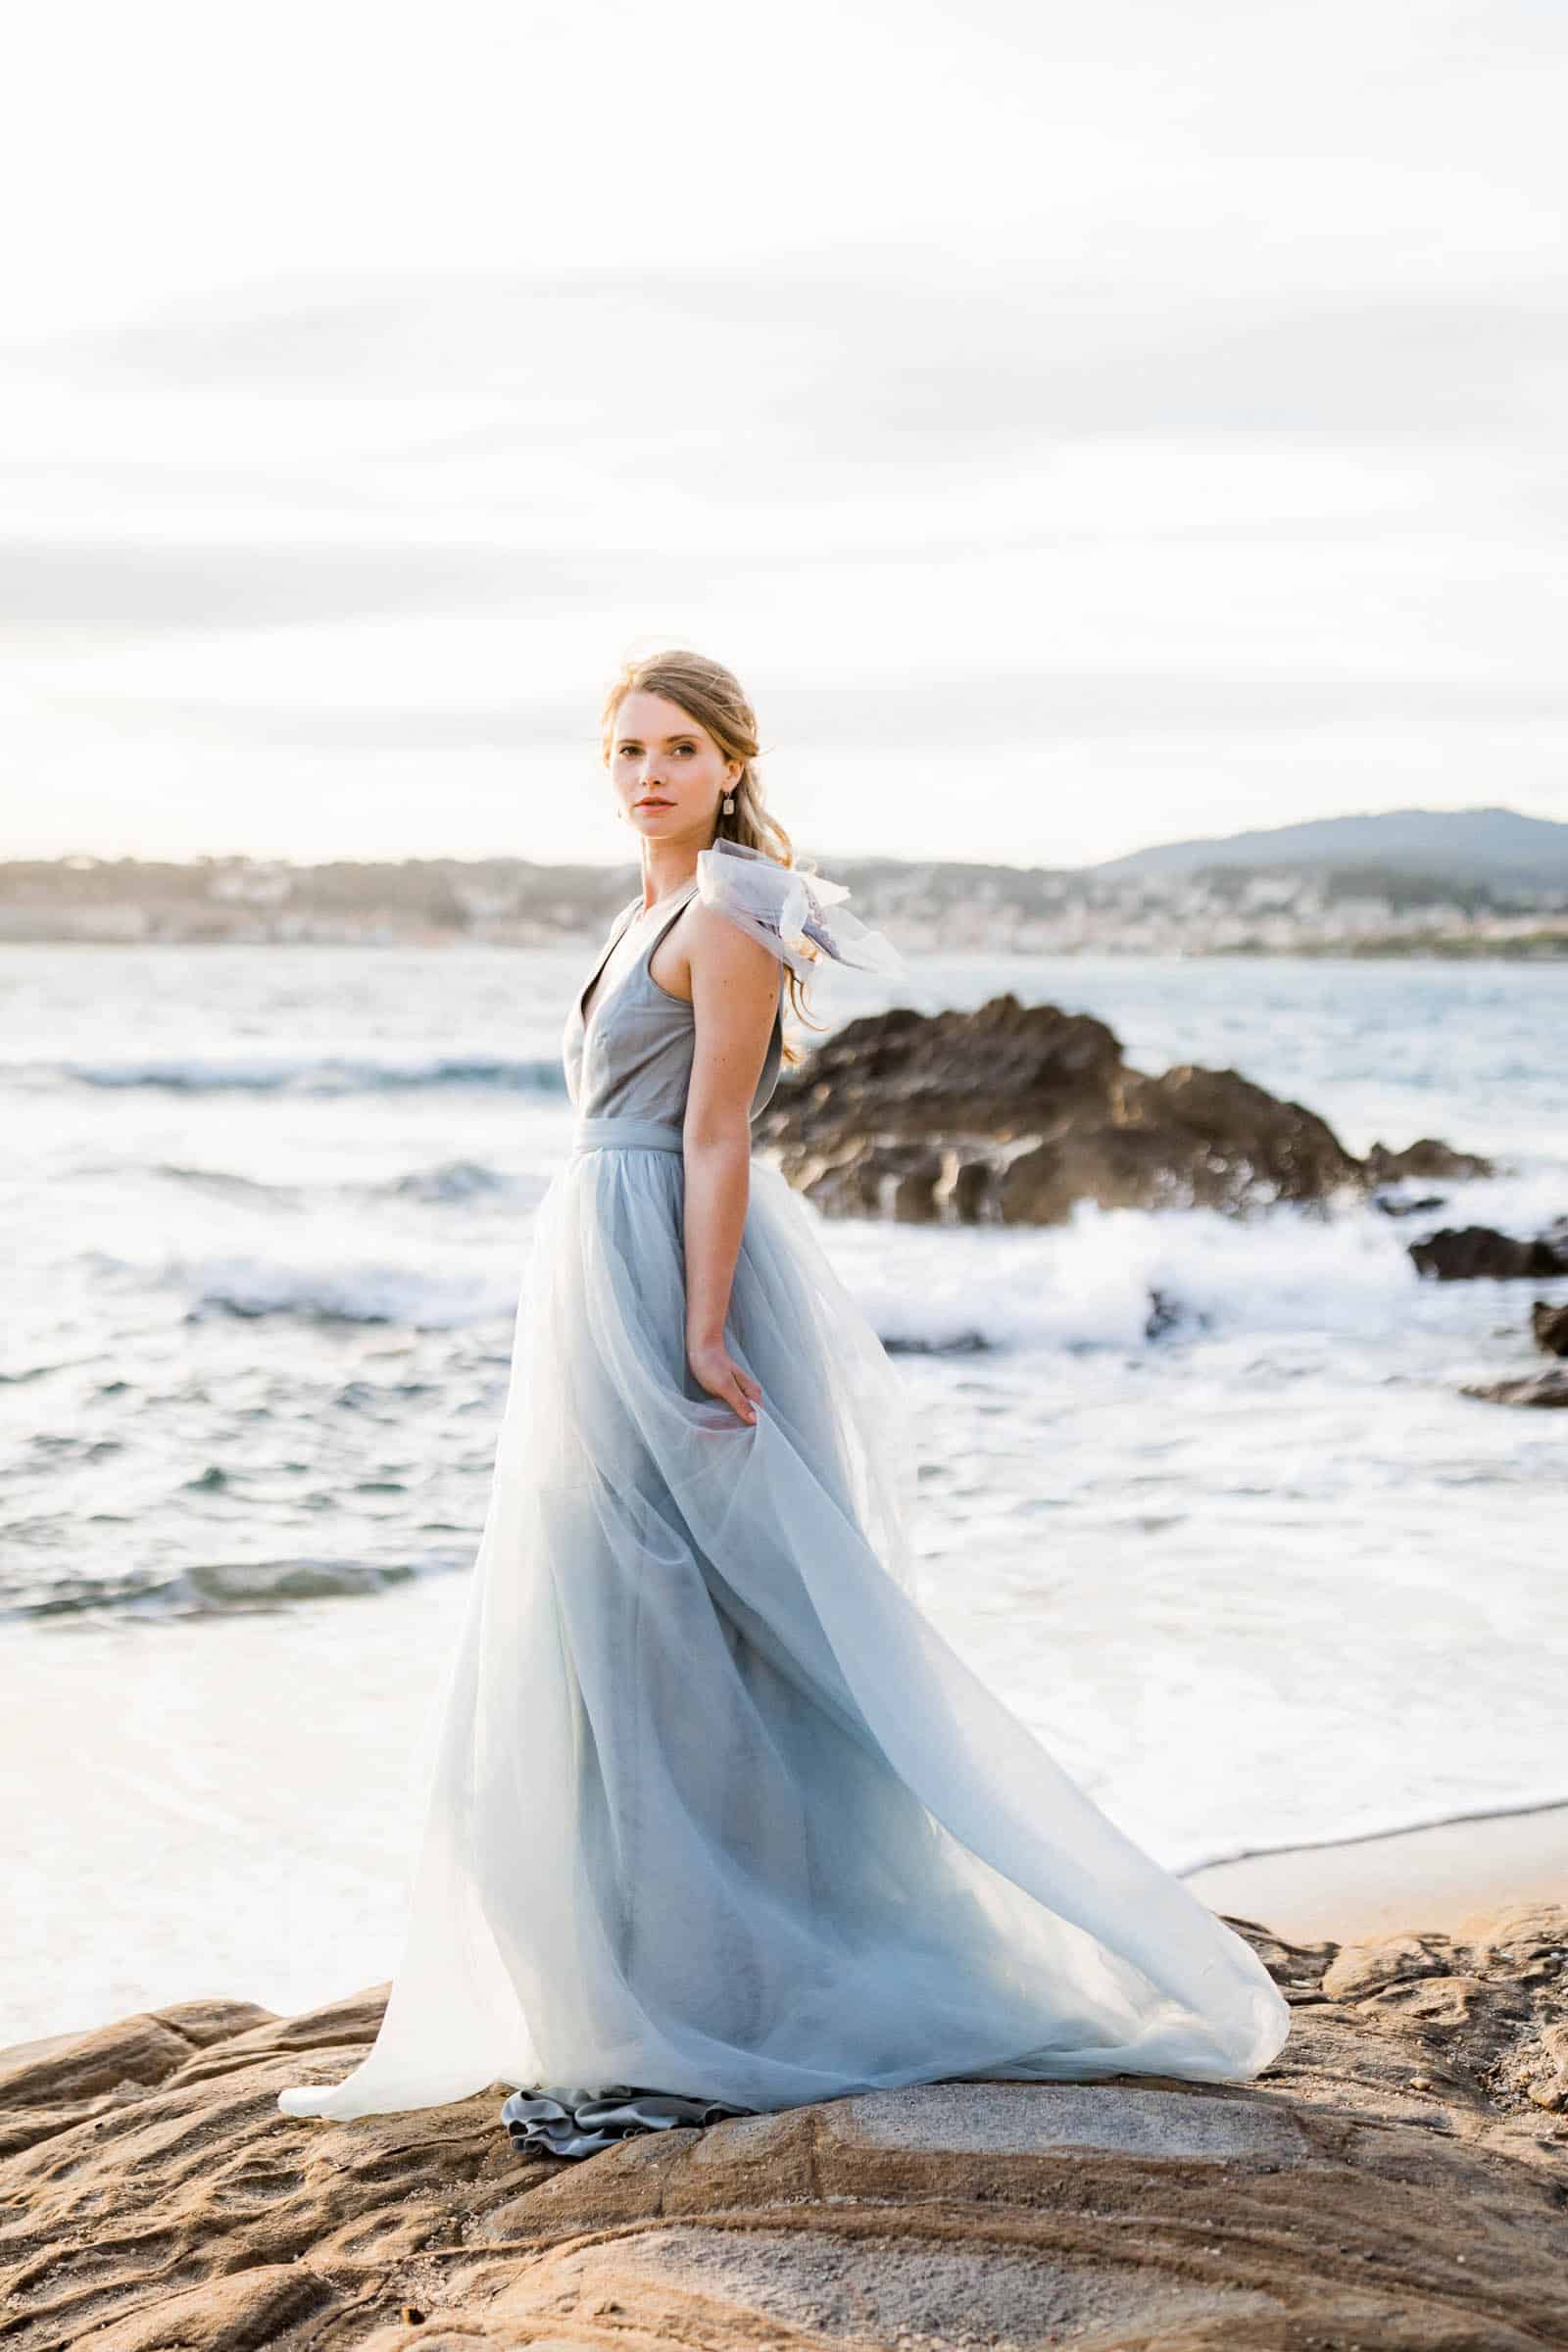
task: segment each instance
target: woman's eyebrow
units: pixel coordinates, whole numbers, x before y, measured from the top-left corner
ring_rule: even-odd
[[[672,734],[662,739],[666,745],[680,741],[695,741],[696,737],[689,729]],[[643,739],[633,736],[625,736],[617,739],[621,748],[638,742]]]

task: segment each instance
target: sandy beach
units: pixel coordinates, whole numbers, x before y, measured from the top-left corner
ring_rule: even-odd
[[[1510,1904],[1568,1901],[1568,1804],[1460,1819],[1411,1831],[1252,1854],[1187,1874],[1187,1884],[1217,1911],[1264,1923],[1277,1935],[1294,1941],[1363,1941],[1410,1931],[1460,1936],[1474,1922]]]

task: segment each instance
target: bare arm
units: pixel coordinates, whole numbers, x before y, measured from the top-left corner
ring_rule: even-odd
[[[777,957],[723,915],[699,904],[684,925],[695,1017],[694,1057],[683,1128],[685,1179],[684,1242],[687,1297],[686,1348],[692,1372],[704,1390],[732,1405],[742,1420],[755,1423],[761,1391],[756,1380],[733,1360],[724,1343],[724,1327],[750,1197],[751,1104],[763,1065],[779,998],[781,971]]]

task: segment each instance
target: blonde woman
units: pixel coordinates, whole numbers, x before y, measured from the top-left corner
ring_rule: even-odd
[[[339,2118],[455,2102],[493,2085],[514,2086],[502,2112],[517,2143],[584,2156],[632,2132],[937,2079],[1080,2080],[1146,2073],[1223,2082],[1251,2080],[1283,2047],[1290,2011],[1252,1947],[1113,1825],[947,1643],[917,1604],[904,1516],[907,1480],[897,1376],[876,1335],[821,1251],[810,1212],[751,1143],[785,1057],[782,1011],[822,957],[896,971],[889,944],[850,915],[842,887],[794,866],[789,839],[762,804],[756,715],[733,675],[698,654],[672,652],[627,666],[608,696],[602,733],[614,807],[638,843],[642,882],[567,1011],[563,1051],[575,1136],[536,1216],[487,1518],[441,1714],[441,1736],[402,1957],[376,2043],[344,2082],[282,2091],[285,2113]]]

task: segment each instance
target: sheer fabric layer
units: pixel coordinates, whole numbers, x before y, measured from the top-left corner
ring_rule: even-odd
[[[763,945],[804,981],[825,959],[891,976],[904,974],[904,957],[886,935],[865,925],[845,904],[851,895],[847,886],[799,866],[783,866],[760,850],[721,839],[697,857],[697,887],[700,898]]]
[[[756,1160],[726,1336],[764,1398],[754,1428],[698,1389],[684,1360],[683,1162],[678,1149],[586,1142],[573,1152],[541,1203],[522,1288],[493,1490],[450,1679],[404,1951],[376,2045],[342,2084],[283,2091],[285,2112],[343,2117],[447,2103],[500,2082],[563,2101],[627,2084],[762,2110],[856,2090],[958,2077],[1083,2081],[1121,2071],[1245,2082],[1274,2057],[1289,2032],[1288,2007],[1250,1946],[1113,1825],[957,1655],[920,1609],[901,1500],[913,1479],[896,1369],[820,1248],[809,1213],[773,1167]]]

